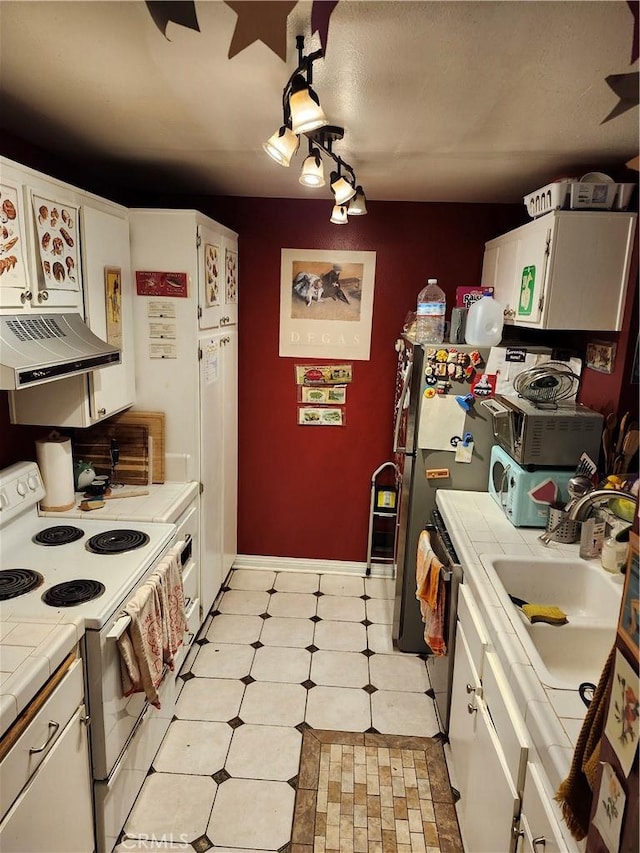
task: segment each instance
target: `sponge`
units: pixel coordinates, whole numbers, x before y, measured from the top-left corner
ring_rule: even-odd
[[[565,613],[559,607],[555,606],[532,604],[525,604],[522,608],[522,610],[532,624],[538,622],[544,622],[554,625],[562,625],[568,623],[568,619]]]

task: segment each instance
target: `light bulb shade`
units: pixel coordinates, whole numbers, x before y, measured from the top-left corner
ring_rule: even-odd
[[[336,206],[339,206],[344,204],[356,195],[356,188],[343,177],[338,175],[338,173],[333,172],[331,176],[331,189],[334,194]]]
[[[263,143],[263,148],[270,157],[282,166],[288,167],[292,157],[297,150],[299,143],[299,138],[291,129],[283,125],[277,132],[273,134],[267,142]]]
[[[327,120],[320,105],[318,97],[311,87],[306,82],[303,76],[299,74],[294,77],[289,102],[289,107],[291,115],[292,131],[296,134],[307,133],[327,124]]]
[[[347,211],[346,207],[338,204],[334,205],[330,219],[330,222],[336,224],[345,224],[348,222]]]
[[[299,182],[303,185],[316,188],[324,186],[325,182],[323,164],[321,157],[318,151],[314,150],[305,158],[299,178]]]
[[[366,199],[362,186],[358,185],[356,189],[356,193],[349,203],[347,211],[348,215],[363,215],[367,214]]]

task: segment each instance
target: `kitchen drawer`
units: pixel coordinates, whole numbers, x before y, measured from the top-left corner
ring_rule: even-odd
[[[536,766],[529,762],[526,766],[526,771],[522,809],[523,817],[527,820],[521,820],[521,829],[524,833],[524,850],[531,849],[548,853],[559,853],[566,850],[566,844],[563,838],[559,822],[561,818],[559,808],[554,805],[545,789],[542,779]]]
[[[49,752],[83,700],[83,668],[81,660],[75,660],[71,665],[51,694],[37,711],[23,732],[18,737],[0,764],[0,814],[4,816],[22,789]],[[30,711],[30,705],[4,737],[3,742],[7,739]],[[37,696],[32,705],[39,701]],[[34,748],[38,752],[29,752]]]
[[[529,736],[507,679],[495,652],[487,651],[485,656],[482,680],[484,701],[487,706],[500,743],[512,782],[519,793],[523,790],[529,743]]]
[[[481,615],[470,591],[464,584],[459,585],[457,615],[459,622],[463,625],[471,659],[478,673],[482,678],[483,655],[489,643],[487,633]]]

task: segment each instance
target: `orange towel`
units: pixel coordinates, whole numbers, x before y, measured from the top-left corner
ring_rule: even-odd
[[[159,708],[160,704],[157,688],[162,680],[163,670],[163,647],[162,612],[159,594],[159,584],[153,579],[142,585],[124,607],[124,611],[131,619],[130,624],[117,641],[120,657],[123,694],[127,696],[137,692],[144,692],[149,702]]]
[[[435,656],[443,656],[447,654],[447,649],[444,637],[444,614],[446,595],[446,588],[441,576],[442,564],[431,548],[430,537],[427,531],[423,530],[420,535],[418,545],[416,567],[416,597],[420,603],[420,607],[422,618],[425,625],[424,638]]]

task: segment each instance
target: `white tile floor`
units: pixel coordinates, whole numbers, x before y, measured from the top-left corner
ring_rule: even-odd
[[[303,729],[307,726],[322,729],[427,736],[438,733],[433,701],[425,694],[429,684],[423,659],[395,651],[391,639],[394,582],[390,579],[268,571],[236,570],[231,576],[177,680],[182,686],[173,720],[155,758],[152,769],[127,820],[118,853],[135,850],[219,852],[288,851]]]

